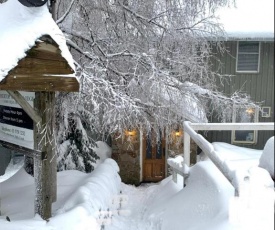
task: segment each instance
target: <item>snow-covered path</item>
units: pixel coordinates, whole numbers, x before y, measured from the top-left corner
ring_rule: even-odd
[[[104,228],[107,230],[145,230],[157,230],[161,229],[162,220],[158,220],[158,215],[161,215],[163,212],[155,214],[155,209],[158,209],[159,204],[166,203],[171,197],[177,193],[182,189],[180,185],[176,184],[172,181],[171,177],[169,177],[159,183],[143,184],[138,187],[127,185],[122,183],[121,187],[122,195],[125,201],[122,205],[121,210],[121,214],[113,217],[112,223]]]
[[[122,194],[123,200],[119,214],[114,216],[111,225],[106,226],[106,230],[119,230],[123,229],[134,230],[138,230],[151,229],[149,222],[145,221],[144,215],[147,208],[146,204],[150,197],[150,192],[147,185],[137,187],[128,185],[122,183]],[[154,185],[151,187],[155,187]]]

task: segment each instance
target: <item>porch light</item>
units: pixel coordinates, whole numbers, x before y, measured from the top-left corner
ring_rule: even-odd
[[[247,110],[246,108],[246,112],[249,114],[253,114],[254,113],[254,109],[252,108],[248,108]]]
[[[124,132],[127,134],[125,135],[130,136],[135,136],[136,134],[136,130],[130,128]]]
[[[178,126],[175,130],[175,136],[180,137],[181,136],[181,132]]]

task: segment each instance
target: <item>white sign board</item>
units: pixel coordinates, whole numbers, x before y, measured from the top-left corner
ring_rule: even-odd
[[[0,91],[0,140],[4,141],[24,147],[34,149],[33,123],[33,121],[15,100],[5,91]],[[33,103],[35,96],[35,92],[20,92],[20,93],[33,108]]]

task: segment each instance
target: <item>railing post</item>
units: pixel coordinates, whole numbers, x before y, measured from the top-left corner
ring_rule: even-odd
[[[172,175],[173,180],[176,184],[177,182],[177,172],[176,174],[175,170],[173,170]]]
[[[184,132],[184,161],[187,166],[190,166],[190,135],[186,132]]]

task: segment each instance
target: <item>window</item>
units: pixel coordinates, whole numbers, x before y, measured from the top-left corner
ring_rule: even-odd
[[[261,110],[262,117],[269,118],[271,115],[271,107],[262,107]]]
[[[255,73],[259,72],[259,68],[260,46],[259,42],[244,42],[240,41],[239,43],[238,41],[237,63],[237,67],[236,71],[239,72],[255,72]]]
[[[235,107],[233,113],[233,117],[232,121],[236,123],[244,123],[257,122],[258,120],[258,109],[252,108],[245,108]],[[256,144],[257,140],[257,131],[253,130],[233,130],[232,133],[232,143],[239,143]]]

